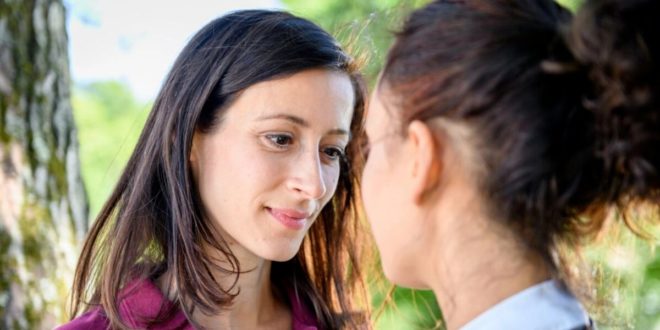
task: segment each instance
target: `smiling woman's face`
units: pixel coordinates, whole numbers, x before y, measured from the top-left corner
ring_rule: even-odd
[[[190,159],[192,170],[208,220],[216,224],[229,244],[241,246],[256,256],[269,260],[284,261],[292,258],[298,251],[306,233],[323,208],[331,199],[336,189],[340,173],[340,159],[348,142],[354,103],[354,91],[349,77],[344,73],[318,69],[304,71],[284,78],[258,83],[244,90],[223,115],[217,127],[208,133],[195,132]]]

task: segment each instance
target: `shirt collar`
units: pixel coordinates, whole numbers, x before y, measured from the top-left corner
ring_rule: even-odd
[[[523,290],[493,306],[462,327],[461,330],[510,329],[570,329],[582,327],[590,324],[589,316],[576,298],[568,292],[555,280],[549,280]]]

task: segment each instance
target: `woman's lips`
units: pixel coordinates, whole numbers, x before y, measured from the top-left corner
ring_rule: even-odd
[[[290,229],[298,230],[304,228],[311,214],[292,209],[283,209],[273,208],[267,207],[268,212],[279,222],[286,227]]]

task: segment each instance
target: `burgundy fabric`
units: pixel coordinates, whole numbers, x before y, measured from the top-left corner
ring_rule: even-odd
[[[133,328],[142,329],[167,330],[190,330],[194,329],[193,325],[189,322],[182,310],[172,304],[151,281],[143,280],[128,285],[122,292],[123,297],[120,301],[119,311],[122,318],[126,324]],[[109,329],[109,321],[100,307],[96,307],[69,322],[56,328],[56,330],[102,329]],[[292,308],[292,330],[318,330],[317,322],[294,293],[290,290],[289,295]],[[171,308],[175,308],[173,315],[163,322],[156,324],[150,324],[150,320],[156,319],[161,311]]]
[[[293,289],[288,292],[291,305],[292,323],[292,330],[318,330],[317,322],[313,316],[308,310],[302,303],[299,297]]]

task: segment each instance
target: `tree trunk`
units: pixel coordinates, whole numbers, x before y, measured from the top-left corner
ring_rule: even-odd
[[[61,0],[0,0],[0,329],[27,329],[50,328],[65,319],[66,299],[79,249],[78,245],[87,230],[87,201],[80,173],[77,138],[70,102],[70,85],[65,24],[65,11]]]

